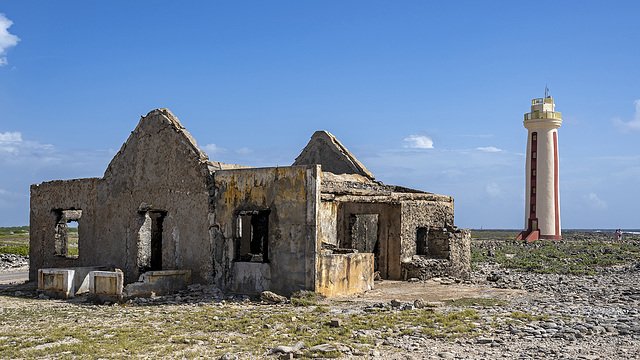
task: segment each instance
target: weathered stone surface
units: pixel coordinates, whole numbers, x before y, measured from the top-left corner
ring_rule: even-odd
[[[316,131],[307,145],[296,159],[293,165],[311,165],[320,164],[325,171],[337,174],[356,174],[364,176],[370,179],[374,179],[374,175],[352,155],[333,135],[326,131]]]
[[[50,181],[31,186],[30,279],[35,280],[39,268],[74,268],[96,266],[123,271],[125,285],[134,283],[141,275],[156,271],[190,271],[194,283],[214,284],[224,291],[243,293],[258,293],[268,289],[287,296],[299,290],[310,290],[332,295],[360,293],[371,289],[375,271],[384,279],[402,279],[402,259],[418,254],[421,250],[417,240],[431,228],[449,228],[453,226],[453,201],[451,197],[381,183],[332,135],[323,131],[317,132],[291,167],[256,168],[210,161],[178,119],[168,109],[156,109],[144,116],[110,164],[101,178]],[[441,238],[431,254],[448,258],[452,275],[466,279],[469,259],[464,236]],[[78,255],[72,255],[67,224],[78,221]],[[159,293],[150,288],[144,291]]]
[[[422,255],[415,255],[402,261],[403,279],[415,278],[425,280],[436,277],[449,277],[461,279],[469,279],[471,274],[470,261],[470,232],[467,230],[430,228],[428,232],[436,235],[428,237],[429,247],[428,254]]]
[[[270,291],[263,291],[260,296],[261,301],[271,304],[285,303],[287,300],[287,298]]]
[[[304,342],[301,341],[295,344],[296,345],[290,346],[280,345],[270,350],[269,354],[285,354],[294,353],[304,348]]]

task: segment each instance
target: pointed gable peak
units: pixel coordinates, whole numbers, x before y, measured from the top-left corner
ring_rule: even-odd
[[[309,142],[296,159],[293,165],[309,165],[320,164],[323,171],[327,171],[336,174],[357,174],[368,178],[374,180],[375,176],[346,149],[332,134],[326,131],[316,131],[311,138]]]

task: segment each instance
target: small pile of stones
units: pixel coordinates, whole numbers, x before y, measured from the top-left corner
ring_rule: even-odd
[[[21,268],[28,267],[29,263],[29,259],[28,256],[24,256],[12,254],[8,254],[0,253],[0,271],[4,271],[17,270]]]

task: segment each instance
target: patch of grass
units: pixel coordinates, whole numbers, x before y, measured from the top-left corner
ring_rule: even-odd
[[[0,246],[0,253],[9,254],[13,254],[18,255],[25,256],[29,255],[29,246],[28,244],[24,244],[22,245],[8,245]]]
[[[0,227],[0,238],[7,236],[22,235],[28,235],[29,233],[29,226],[23,226],[19,227]]]
[[[373,344],[375,338],[369,332],[387,329],[391,330],[375,337],[397,337],[407,334],[449,339],[473,335],[478,332],[475,323],[481,321],[476,311],[472,309],[457,311],[436,311],[428,309],[342,315],[329,314],[326,307],[318,306],[314,309],[290,305],[273,307],[235,304],[218,304],[214,303],[146,306],[106,306],[77,304],[0,296],[0,321],[3,331],[0,341],[0,352],[3,358],[161,358],[191,358],[195,356],[218,358],[225,352],[232,352],[242,358],[254,358],[279,345],[291,345],[302,340],[307,347],[325,343],[343,343],[355,348],[365,349],[364,344]],[[338,327],[330,327],[330,318],[339,317],[344,323]],[[306,351],[302,357],[317,356]]]
[[[305,307],[310,306],[315,306],[318,304],[314,302],[306,299],[296,298],[291,297],[291,303],[296,306],[301,306]]]
[[[485,231],[475,235],[472,241],[471,256],[472,263],[495,262],[505,267],[539,273],[551,273],[583,275],[596,273],[598,267],[606,267],[640,259],[640,241],[629,239],[622,243],[617,243],[607,240],[607,235],[600,233],[570,233],[567,240],[554,241],[550,240],[540,240],[532,242],[517,241],[510,235],[517,235],[516,232],[500,231],[496,233],[489,231]]]
[[[318,305],[317,302],[323,300],[325,297],[322,295],[312,291],[300,290],[291,295],[291,303],[296,306],[300,306],[305,307]]]

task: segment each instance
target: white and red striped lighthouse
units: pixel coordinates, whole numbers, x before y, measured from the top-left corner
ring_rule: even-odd
[[[524,114],[524,126],[528,131],[526,158],[525,230],[517,238],[530,241],[540,239],[550,239],[561,240],[559,198],[559,162],[557,129],[562,125],[561,112],[555,112],[555,105],[553,99],[548,94],[548,89],[545,89],[545,98],[532,99],[531,112]]]

